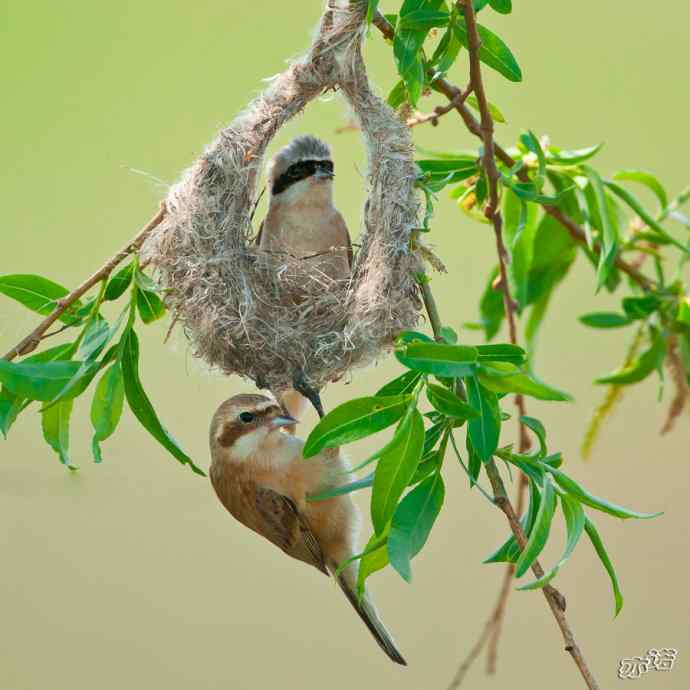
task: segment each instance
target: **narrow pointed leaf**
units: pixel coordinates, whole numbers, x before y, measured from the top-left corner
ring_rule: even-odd
[[[70,293],[65,287],[41,276],[30,274],[14,274],[10,275],[0,276],[0,292],[13,299],[29,309],[42,315],[48,315],[58,307],[57,302]],[[80,321],[74,312],[83,304],[80,300],[76,300],[71,307],[58,318],[65,324],[73,324]]]
[[[642,170],[632,169],[617,171],[613,177],[614,180],[637,182],[647,187],[658,199],[660,206],[660,210],[666,209],[670,203],[665,189],[659,180],[655,176],[648,172]]]
[[[193,472],[201,475],[205,474],[180,447],[177,442],[162,425],[155,410],[143,388],[139,373],[139,341],[136,332],[130,329],[126,333],[121,356],[121,363],[124,382],[126,399],[131,410],[142,425],[168,452],[182,464],[188,464]]]
[[[478,356],[476,348],[466,346],[432,343],[412,343],[396,348],[395,357],[405,366],[413,370],[442,377],[459,377],[471,375],[476,369]]]
[[[73,404],[73,400],[65,400],[42,412],[42,427],[44,439],[58,455],[61,463],[71,469],[75,469],[70,460],[69,453],[69,437],[70,421]]]
[[[400,497],[414,474],[421,458],[425,432],[423,418],[415,408],[407,415],[401,426],[396,443],[392,445],[381,455],[376,469],[371,500],[371,513],[372,521],[376,533],[380,534],[393,515]]]
[[[538,558],[548,539],[552,520],[556,505],[556,495],[551,478],[547,474],[544,479],[540,505],[535,520],[534,526],[523,551],[517,561],[515,574],[518,578],[525,574],[534,561]]]
[[[614,567],[594,523],[587,517],[585,519],[585,529],[597,554],[608,574],[610,579],[614,596],[615,605],[614,610],[614,617],[618,615],[623,605],[623,597],[615,571]]]
[[[411,570],[410,563],[413,557],[419,553],[425,544],[443,504],[445,490],[442,478],[439,473],[425,480],[406,495],[395,510],[387,543],[388,557],[391,564],[406,582],[411,582]]]
[[[447,388],[429,383],[427,386],[427,397],[432,406],[438,411],[445,415],[459,419],[467,419],[479,416],[479,412],[461,399],[457,395]]]
[[[481,61],[491,68],[495,70],[512,82],[520,82],[522,78],[522,72],[514,56],[502,39],[485,27],[478,24],[477,29],[481,43],[479,54]],[[467,27],[464,19],[458,17],[454,25],[457,37],[464,47],[468,47]]]
[[[566,495],[561,497],[561,505],[566,524],[566,532],[567,536],[565,549],[563,554],[557,564],[547,571],[544,575],[532,582],[517,588],[520,590],[532,590],[542,588],[554,578],[572,554],[582,535],[585,524],[585,514],[579,502]]]
[[[116,361],[104,374],[96,387],[92,401],[90,417],[94,430],[92,445],[93,454],[96,462],[102,462],[102,456],[100,444],[112,435],[118,424],[122,414],[124,399],[124,381],[120,362]]]
[[[304,458],[311,457],[319,453],[322,449],[340,446],[360,439],[378,432],[392,425],[402,417],[412,400],[411,395],[396,395],[394,396],[374,396],[355,399],[337,406],[320,421],[312,431],[306,441],[303,451]]]
[[[662,512],[650,513],[643,513],[631,510],[597,497],[587,491],[574,480],[566,475],[561,471],[547,464],[542,464],[542,467],[553,476],[557,484],[568,494],[583,504],[616,517],[623,519],[649,519],[657,517],[663,514]]]
[[[501,422],[498,401],[496,395],[482,386],[475,377],[466,378],[469,405],[480,413],[480,417],[469,419],[468,424],[468,433],[473,447],[479,457],[483,462],[487,462],[492,456],[498,446]]]

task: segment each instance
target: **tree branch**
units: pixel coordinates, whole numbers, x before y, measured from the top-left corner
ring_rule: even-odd
[[[454,101],[453,107],[463,120],[468,131],[477,137],[483,140],[483,132],[480,124],[464,102],[457,100],[462,98],[463,91],[445,79],[441,77],[434,80],[433,87],[450,101]],[[555,206],[544,204],[542,209],[560,223],[577,243],[583,246],[587,246],[587,241],[585,233],[573,219]],[[628,276],[643,289],[650,289],[655,284],[633,266],[625,261],[618,255],[615,260],[616,267]],[[384,37],[390,40],[394,39],[394,29],[380,12],[376,12],[373,23],[379,30]],[[516,162],[508,152],[497,143],[494,144],[496,158],[509,168],[513,167]],[[528,181],[527,173],[522,169],[517,176],[523,181]],[[594,250],[598,255],[601,246],[595,244]]]
[[[162,221],[167,213],[163,202],[160,209],[157,213],[124,248],[108,260],[101,268],[75,289],[57,302],[57,307],[28,335],[24,338],[5,355],[3,359],[10,361],[19,355],[24,355],[34,350],[38,345],[51,325],[75,302],[97,283],[109,277],[112,272],[126,257],[139,249],[148,236]]]
[[[464,5],[464,13],[467,24],[470,60],[471,88],[476,95],[480,109],[481,123],[477,122],[460,99],[463,92],[443,80],[447,95],[471,132],[482,139],[484,146],[482,162],[486,173],[489,190],[489,200],[484,214],[493,224],[500,267],[505,311],[509,327],[511,342],[517,343],[517,330],[515,322],[514,305],[510,292],[506,269],[507,255],[502,236],[502,219],[500,214],[498,184],[500,177],[496,162],[496,155],[505,163],[505,157],[512,158],[495,144],[493,138],[493,124],[484,90],[479,57],[480,42],[471,0],[458,0],[458,6]],[[565,604],[563,597],[555,588],[547,585],[542,591],[561,630],[568,651],[578,667],[590,690],[598,690],[598,686],[586,663],[564,614]],[[494,501],[504,514],[521,549],[525,547],[527,540],[494,461],[491,459],[485,466],[494,494]],[[423,295],[435,336],[441,337],[437,307],[429,286],[424,284]],[[486,629],[468,660],[461,667],[451,688],[455,687],[485,641],[487,633]],[[394,33],[387,21],[378,12],[373,22],[388,39],[392,38]],[[542,577],[545,572],[536,559],[530,568],[537,578]],[[495,614],[501,619],[507,596],[502,594]],[[516,400],[521,413],[524,408],[524,400]],[[584,232],[580,231],[584,240]]]

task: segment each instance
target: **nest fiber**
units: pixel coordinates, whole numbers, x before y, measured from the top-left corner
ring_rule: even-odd
[[[292,64],[222,132],[168,194],[166,218],[144,245],[143,254],[155,266],[158,283],[167,293],[167,303],[184,327],[195,354],[228,374],[239,374],[276,393],[292,386],[296,376],[317,389],[356,366],[366,365],[391,346],[395,335],[417,323],[420,307],[416,277],[421,264],[410,246],[411,233],[418,224],[419,203],[414,189],[415,175],[411,142],[407,128],[370,88],[361,54],[366,2],[353,2],[344,6],[328,3],[309,53]],[[286,255],[267,254],[253,242],[252,216],[266,148],[279,128],[325,91],[340,89],[359,121],[368,152],[368,198],[364,210],[362,239],[349,279],[333,280],[305,261]]]

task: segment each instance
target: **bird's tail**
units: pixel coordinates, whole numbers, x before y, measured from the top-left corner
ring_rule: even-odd
[[[357,594],[345,573],[341,573],[337,578],[338,583],[348,600],[373,636],[381,648],[392,661],[405,667],[407,663],[397,648],[394,640],[379,617],[375,607],[366,593],[360,600]]]

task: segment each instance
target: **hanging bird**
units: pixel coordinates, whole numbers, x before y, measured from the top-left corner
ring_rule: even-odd
[[[339,449],[329,449],[310,459],[303,459],[303,440],[282,431],[297,424],[275,401],[263,395],[235,395],[220,405],[213,417],[210,430],[211,467],[210,476],[216,494],[225,507],[237,520],[273,543],[288,555],[314,566],[325,574],[333,574],[347,598],[385,653],[397,664],[407,665],[381,620],[368,593],[359,600],[356,592],[358,561],[352,562],[336,576],[337,567],[356,553],[360,518],[358,510],[348,494],[321,501],[307,502],[307,495],[314,495],[331,487],[344,476],[349,468]]]
[[[269,207],[267,215],[261,225],[256,241],[260,248],[280,258],[280,254],[303,260],[311,275],[322,275],[331,280],[349,279],[352,263],[352,246],[347,226],[341,214],[334,206],[333,197],[334,166],[329,146],[315,137],[306,135],[296,138],[273,157],[268,166]],[[300,419],[308,401],[296,390],[288,390],[280,393],[280,403],[294,416]]]

